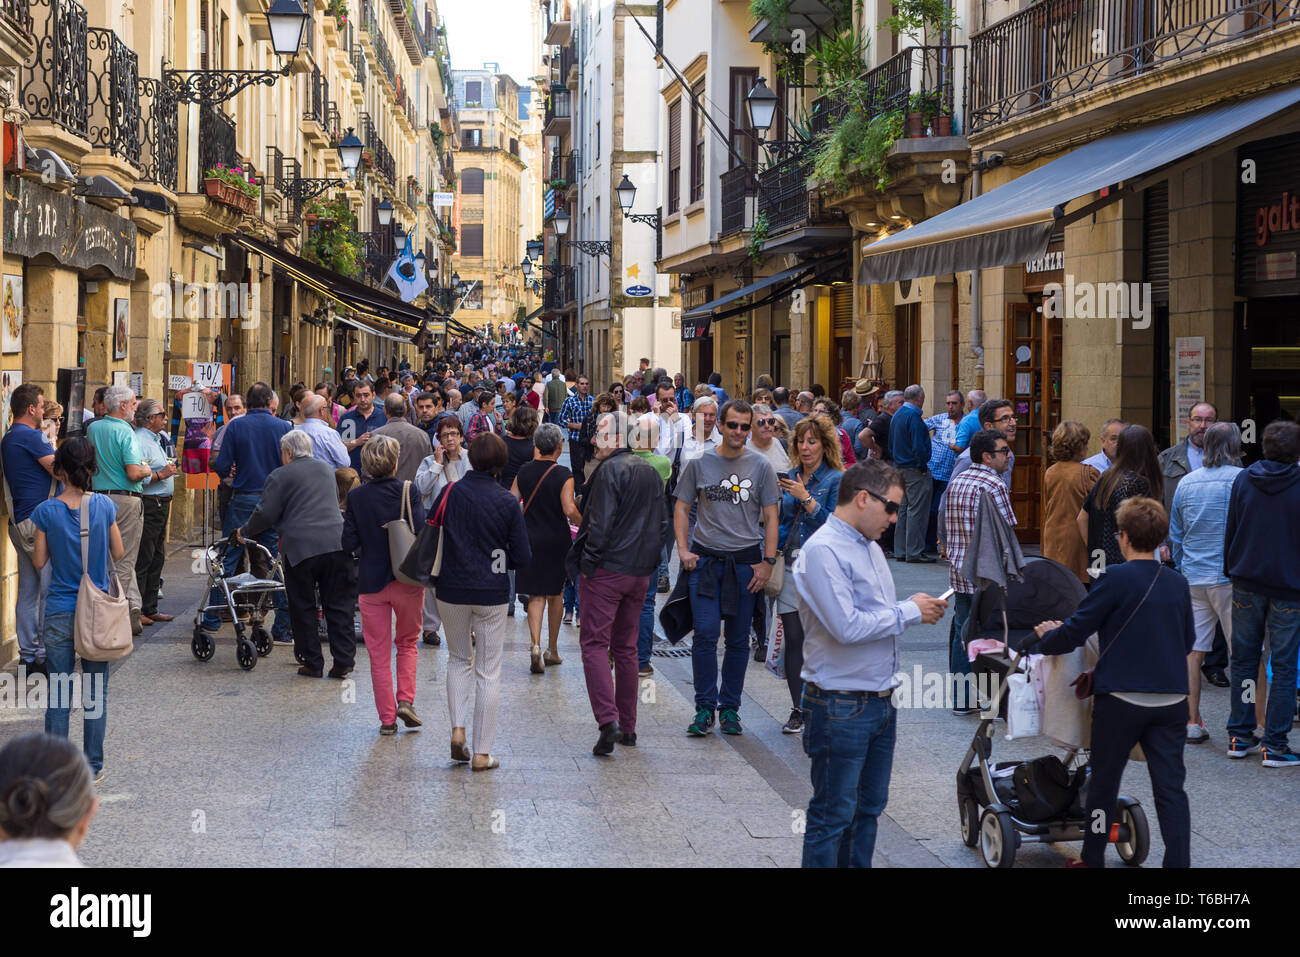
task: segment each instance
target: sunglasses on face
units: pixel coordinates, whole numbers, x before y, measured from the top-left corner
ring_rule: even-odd
[[[873,498],[881,503],[884,507],[887,516],[892,516],[897,514],[899,510],[900,504],[877,494],[869,490],[864,490]]]
[[[743,423],[730,421],[726,423],[726,428],[729,430],[739,430],[743,432],[748,432],[752,426],[748,423]]]
[[[776,418],[765,418],[757,420],[757,426],[774,426],[776,422]]]

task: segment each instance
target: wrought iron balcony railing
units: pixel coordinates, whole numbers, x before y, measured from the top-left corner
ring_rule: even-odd
[[[395,62],[380,29],[376,12],[374,5],[368,0],[362,0],[362,23],[371,43],[376,60],[384,74],[388,77],[390,83],[394,83],[396,78]]]
[[[558,65],[558,75],[557,80],[560,84],[564,84],[572,68],[578,63],[576,36],[568,43],[561,47]]]
[[[752,224],[746,223],[749,198],[757,192],[757,185],[750,170],[742,165],[722,173],[719,177],[719,184],[721,203],[721,213],[720,232],[725,236],[742,230]]]
[[[543,123],[548,124],[554,119],[569,119],[572,113],[571,94],[567,88],[557,86],[553,86],[547,98]]]
[[[30,11],[35,49],[21,71],[19,104],[33,119],[50,121],[71,133],[84,138],[88,136],[88,90],[87,11],[74,0],[31,0]]]
[[[809,189],[808,178],[813,164],[812,151],[802,144],[793,145],[788,155],[759,173],[758,184],[757,215],[766,217],[768,228],[773,231],[806,223],[841,221],[844,217],[843,212],[822,211],[816,192]]]
[[[199,175],[201,179],[205,172],[220,163],[228,167],[240,165],[236,148],[236,122],[215,106],[199,106]]]
[[[21,32],[30,36],[32,32],[32,21],[29,0],[0,0],[0,14]]]
[[[107,148],[112,155],[138,166],[140,159],[140,105],[137,92],[138,68],[138,55],[126,46],[111,29],[89,28],[87,32],[88,138],[93,147]]]
[[[550,171],[550,182],[561,180],[568,185],[573,185],[576,181],[579,170],[579,156],[578,151],[572,151],[566,154],[554,153],[551,158]]]
[[[175,95],[162,80],[150,77],[141,77],[136,80],[136,92],[139,105],[138,136],[140,151],[139,163],[143,179],[173,191],[178,186],[178,113]]]
[[[366,85],[367,77],[367,70],[366,59],[363,50],[359,44],[353,44],[351,47],[351,63],[357,75],[357,80],[364,90]]]
[[[368,113],[361,113],[361,120],[362,126],[361,137],[366,149],[371,152],[373,169],[385,178],[391,187],[395,185],[396,179],[396,170],[394,158],[379,135],[372,119]]]
[[[327,126],[329,105],[328,82],[327,78],[318,68],[314,67],[307,77],[307,87],[306,108],[303,113],[303,119],[307,121],[315,121],[323,127]]]
[[[1300,4],[1292,0],[1145,0],[1141,3],[1112,0],[1041,0],[971,36],[972,71],[968,126],[973,133],[1044,108],[1057,101],[1204,54],[1220,46],[1273,31],[1300,20]]]
[[[962,87],[966,50],[965,46],[919,46],[907,48],[861,76],[864,87],[860,95],[851,96],[842,90],[814,99],[812,103],[811,131],[815,134],[824,133],[840,122],[849,109],[861,110],[871,117],[895,111],[905,113],[912,109],[932,117],[940,115],[951,117],[954,131],[961,131],[962,124],[956,115],[956,91]]]
[[[266,155],[266,185],[282,193],[285,180],[283,168],[284,157],[278,147],[272,146],[267,148]]]

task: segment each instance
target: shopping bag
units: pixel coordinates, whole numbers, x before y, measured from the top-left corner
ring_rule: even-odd
[[[1007,739],[1037,736],[1041,731],[1041,713],[1036,692],[1033,687],[1029,676],[1021,672],[1015,672],[1006,678],[1008,690],[1007,701]]]
[[[783,623],[779,614],[771,614],[768,630],[768,651],[765,663],[767,670],[783,681],[786,677],[785,666],[785,653]]]

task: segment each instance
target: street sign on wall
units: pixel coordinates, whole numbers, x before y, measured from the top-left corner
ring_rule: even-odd
[[[79,269],[102,266],[118,279],[135,279],[137,228],[132,222],[71,195],[53,191],[37,183],[12,175],[4,179],[5,195],[3,218],[4,249],[6,254],[28,258],[44,253],[61,263]]]

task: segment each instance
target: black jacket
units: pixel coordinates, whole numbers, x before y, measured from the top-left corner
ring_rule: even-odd
[[[669,532],[663,501],[663,487],[656,469],[628,449],[619,449],[597,466],[587,486],[581,528],[574,545],[574,555],[579,571],[589,576],[599,567],[615,573],[637,576],[652,575],[659,565],[661,551]]]

